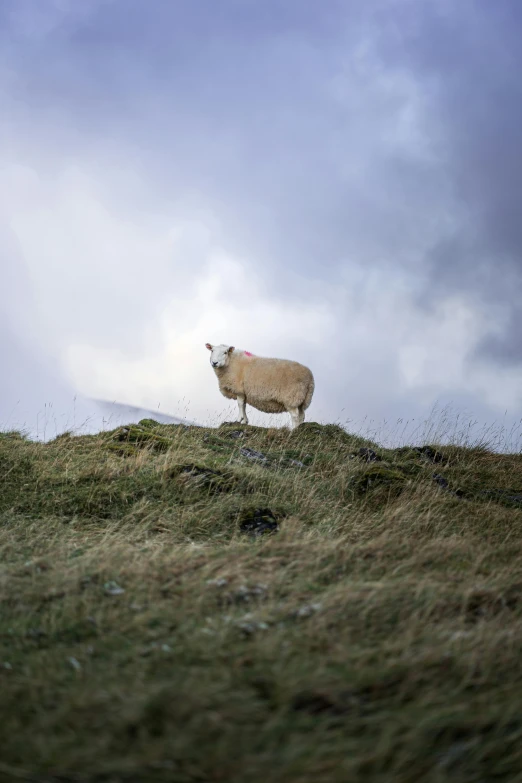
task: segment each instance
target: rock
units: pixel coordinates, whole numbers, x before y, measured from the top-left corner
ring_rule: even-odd
[[[414,447],[413,450],[428,460],[433,463],[439,463],[444,464],[448,462],[448,459],[442,454],[429,446],[424,446],[422,447]]]
[[[296,467],[303,468],[305,467],[304,463],[298,460],[292,459],[288,459],[287,462],[288,465]]]
[[[246,617],[245,620],[237,624],[237,627],[241,630],[244,635],[248,636],[252,635],[258,631],[268,630],[269,627],[267,623],[253,619],[246,620]]]
[[[312,603],[314,604],[305,605],[299,608],[292,613],[292,617],[299,618],[307,618],[319,611],[323,606],[319,603]]]
[[[522,506],[522,492],[502,489],[488,489],[480,492],[479,495],[483,497],[502,502],[510,506]]]
[[[241,531],[245,533],[249,533],[252,537],[256,538],[264,534],[278,531],[278,523],[276,517],[270,509],[257,508],[253,512],[249,511],[245,512],[239,526]]]
[[[267,596],[268,586],[264,584],[257,584],[250,587],[246,585],[240,585],[234,592],[230,593],[230,598],[234,603],[249,602],[253,599],[262,599]]]
[[[115,581],[109,581],[104,584],[104,591],[106,595],[111,596],[115,596],[123,594],[125,592],[124,588],[120,587]]]
[[[74,657],[73,658],[72,656],[67,658],[68,661],[71,666],[77,671],[81,670],[81,665],[78,660]]]
[[[382,457],[377,454],[373,449],[366,447],[362,447],[357,451],[357,456],[362,458],[369,462],[382,461]]]
[[[460,498],[465,496],[463,490],[459,489],[455,490],[451,490],[449,484],[448,480],[440,474],[434,473],[432,477],[435,482],[442,488],[449,492],[453,495]]]
[[[228,579],[223,577],[222,578],[210,579],[206,581],[206,584],[220,588],[225,587],[228,583]]]
[[[266,464],[268,463],[268,458],[264,454],[253,449],[248,447],[242,447],[240,450],[240,454],[248,459]]]

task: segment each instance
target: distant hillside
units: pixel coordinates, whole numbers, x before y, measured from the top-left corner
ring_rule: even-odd
[[[98,407],[104,418],[107,422],[108,426],[114,426],[124,423],[136,423],[142,419],[147,419],[151,418],[163,424],[177,424],[181,423],[193,426],[197,426],[195,423],[186,419],[163,413],[158,410],[152,410],[136,406],[103,400],[93,398],[91,401]]]

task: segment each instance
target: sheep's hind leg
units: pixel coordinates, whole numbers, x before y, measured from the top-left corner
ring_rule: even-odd
[[[291,428],[292,430],[298,427],[301,422],[300,419],[300,413],[298,408],[293,408],[288,411],[291,417]]]
[[[246,397],[238,395],[237,399],[238,403],[239,417],[241,424],[248,424],[248,419],[246,413]]]
[[[305,413],[302,407],[299,407],[298,412],[298,426],[304,423],[305,419]]]

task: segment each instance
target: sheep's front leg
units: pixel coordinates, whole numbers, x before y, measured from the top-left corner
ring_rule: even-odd
[[[248,421],[246,413],[246,400],[245,396],[238,395],[237,397],[239,413],[239,419],[241,424],[248,424]]]

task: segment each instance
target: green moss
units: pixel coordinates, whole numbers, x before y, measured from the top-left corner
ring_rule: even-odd
[[[395,495],[400,494],[406,486],[407,482],[407,478],[403,471],[378,463],[380,464],[371,464],[359,472],[353,479],[352,486],[357,494],[364,494],[384,487]]]
[[[161,428],[162,425],[157,421],[153,419],[149,418],[144,418],[146,419],[143,419],[138,422],[138,426],[142,428],[142,429],[149,428]]]
[[[108,441],[108,447],[115,452],[120,446],[114,444],[132,444],[138,448],[159,452],[166,452],[172,445],[172,440],[159,433],[160,424],[156,427],[135,425],[129,425],[120,428],[110,433]],[[127,456],[124,448],[121,456]]]

